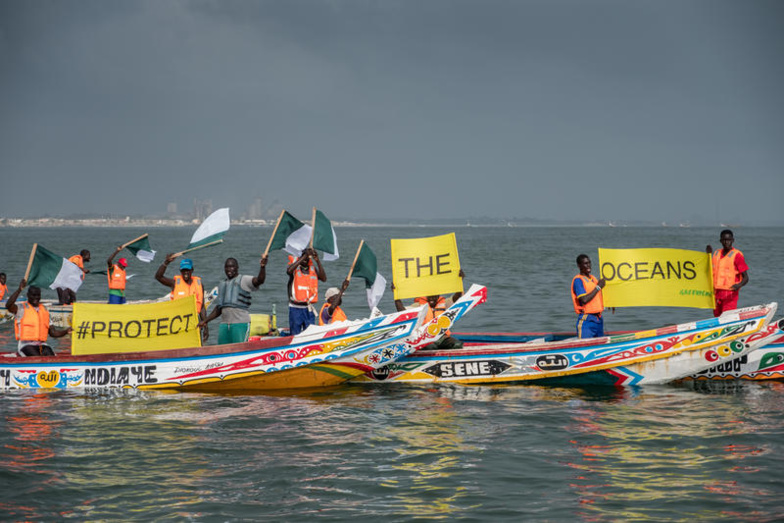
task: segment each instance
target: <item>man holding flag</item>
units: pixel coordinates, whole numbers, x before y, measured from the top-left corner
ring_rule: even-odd
[[[165,277],[165,271],[168,266],[176,257],[176,253],[171,253],[166,256],[164,261],[158,269],[155,275],[156,280],[171,289],[171,299],[173,300],[190,296],[195,296],[196,304],[196,309],[201,322],[206,318],[206,311],[204,305],[204,291],[201,278],[193,275],[193,261],[188,258],[182,259],[179,264],[180,275],[176,275],[172,278]],[[206,340],[208,336],[208,331],[206,325],[202,332],[202,339]]]
[[[113,262],[114,258],[124,247],[119,245],[107,260],[108,269],[107,270],[109,293],[108,304],[126,304],[125,292],[126,284],[126,270],[128,263],[126,258],[120,258],[116,264]]]
[[[257,276],[239,275],[238,261],[234,258],[227,258],[224,265],[226,279],[219,284],[217,302],[212,312],[203,320],[198,325],[200,329],[204,329],[210,321],[221,315],[222,320],[219,329],[218,344],[239,343],[247,341],[251,320],[249,311],[251,303],[251,292],[258,291],[260,286],[264,283],[266,276],[266,267],[268,260],[268,255],[264,254],[260,261],[260,268]]]
[[[72,256],[67,260],[77,265],[82,272],[82,276],[81,279],[84,280],[84,275],[90,272],[89,269],[84,269],[84,263],[90,262],[91,257],[90,250],[84,249],[78,254]],[[76,293],[73,289],[60,287],[56,288],[58,296],[59,304],[71,304],[76,302]]]
[[[16,305],[16,300],[28,281],[22,278],[17,290],[10,296],[5,308],[15,315],[14,324],[15,336],[18,341],[18,356],[55,356],[54,351],[47,343],[49,336],[57,338],[71,333],[71,328],[60,330],[50,325],[49,313],[45,306],[40,303],[41,297],[41,289],[36,286],[29,286],[27,294],[27,302],[20,307]]]
[[[316,320],[314,307],[318,300],[318,281],[326,282],[327,278],[315,248],[306,248],[299,257],[289,256],[289,264],[287,268],[287,273],[289,277],[288,285],[289,307],[289,326],[291,335],[295,335],[305,330],[310,325],[314,324]]]

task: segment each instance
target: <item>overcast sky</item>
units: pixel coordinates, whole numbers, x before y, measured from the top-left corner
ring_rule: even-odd
[[[253,1],[229,0],[0,0],[0,216],[85,213],[164,213],[169,201],[189,210],[194,198],[211,199],[215,207],[229,206],[238,217],[256,196],[307,218],[313,205],[335,218],[526,217],[561,220],[631,220],[784,224],[784,2],[776,1],[409,0]]]

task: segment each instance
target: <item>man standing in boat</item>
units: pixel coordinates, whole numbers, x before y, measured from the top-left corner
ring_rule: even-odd
[[[2,301],[6,299],[7,288],[6,281],[6,274],[4,273],[0,273],[0,301]]]
[[[78,266],[82,271],[82,282],[84,279],[84,275],[89,273],[89,269],[84,269],[84,263],[90,263],[91,255],[89,250],[84,249],[79,252],[81,253],[71,256],[68,260]],[[76,292],[68,288],[56,288],[60,305],[67,305],[76,302]]]
[[[591,338],[604,336],[602,312],[604,308],[602,293],[602,289],[606,284],[604,279],[599,280],[591,274],[591,259],[585,254],[581,254],[577,257],[576,262],[580,272],[573,279],[571,285],[571,293],[574,309],[577,315],[576,331],[579,338]]]
[[[289,256],[289,264],[287,268],[287,273],[289,277],[288,285],[289,307],[289,326],[291,335],[295,335],[305,330],[310,325],[316,323],[315,306],[318,300],[318,281],[326,282],[327,278],[321,262],[315,249],[306,248],[299,257]]]
[[[27,300],[21,307],[16,304],[16,300],[26,284],[25,278],[20,283],[18,289],[10,296],[5,308],[15,316],[14,323],[15,336],[18,341],[18,356],[55,356],[54,351],[47,343],[49,336],[57,338],[71,333],[71,327],[61,330],[51,326],[49,313],[45,306],[40,303],[41,297],[41,288],[34,286],[29,286],[27,294]]]
[[[718,317],[725,311],[736,309],[739,296],[739,289],[749,282],[748,269],[743,253],[733,247],[734,237],[732,230],[726,229],[720,233],[720,242],[723,248],[714,252],[711,245],[706,246],[706,252],[712,255],[712,262],[713,280],[716,306],[714,310],[714,316]]]
[[[165,271],[169,264],[176,258],[175,254],[171,253],[166,256],[164,261],[158,269],[155,275],[156,280],[171,289],[171,300],[187,297],[193,295],[196,301],[196,308],[200,321],[204,321],[206,317],[206,310],[204,306],[204,292],[201,278],[193,275],[193,260],[186,258],[182,259],[179,265],[180,271],[180,275],[176,275],[172,278],[165,277]],[[206,324],[202,331],[202,340],[208,339],[208,330]]]
[[[218,295],[215,306],[210,314],[199,323],[199,328],[205,328],[210,321],[221,315],[221,322],[219,329],[218,344],[239,343],[247,341],[251,322],[249,310],[251,303],[251,292],[258,291],[260,287],[265,281],[268,256],[264,255],[260,261],[260,268],[257,276],[239,275],[238,261],[234,258],[227,258],[223,267],[227,279],[219,284]]]
[[[124,247],[118,246],[112,254],[107,260],[108,269],[107,271],[109,291],[109,304],[126,304],[125,292],[126,284],[126,270],[128,263],[126,258],[120,258],[116,264],[112,263],[114,258]]]

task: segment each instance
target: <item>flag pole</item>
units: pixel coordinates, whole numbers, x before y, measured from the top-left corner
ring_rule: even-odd
[[[312,233],[309,246],[312,250],[314,241],[315,231],[316,210],[316,209],[314,205],[312,212]]]
[[[148,233],[146,233],[122,245],[121,250],[134,243],[148,236]]]
[[[223,243],[223,239],[219,239],[205,244],[196,246],[176,253],[174,254],[174,258],[178,257],[184,254],[207,247]]]
[[[24,278],[26,282],[29,276],[34,258],[34,256],[37,250],[38,244],[34,243],[29,259]]]
[[[267,256],[273,240],[277,232],[280,223],[283,216],[285,212],[285,209],[283,209],[280,214],[277,220],[276,224],[274,228],[262,257]]]
[[[350,281],[356,263],[362,247],[364,243],[364,239],[362,239],[360,243],[356,253],[347,277],[345,280]]]

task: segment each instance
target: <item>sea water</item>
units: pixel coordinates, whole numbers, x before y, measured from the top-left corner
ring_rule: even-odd
[[[220,395],[130,391],[9,391],[0,398],[0,520],[238,520],[298,521],[313,518],[339,521],[374,516],[390,521],[458,518],[468,521],[591,521],[682,520],[772,521],[784,519],[784,382],[683,384],[632,389],[523,386],[414,386],[398,384],[347,385],[314,392],[254,395]],[[717,249],[720,228],[611,227],[338,227],[340,260],[324,263],[329,280],[320,293],[344,280],[360,240],[364,239],[379,258],[379,271],[391,280],[389,240],[455,232],[466,282],[487,285],[489,302],[476,308],[456,326],[458,331],[569,331],[575,327],[568,289],[580,252],[590,255],[598,272],[597,248],[669,247],[702,250],[709,242]],[[22,277],[33,242],[67,257],[87,247],[93,254],[88,269],[104,270],[113,248],[148,231],[157,255],[150,265],[130,257],[128,300],[154,298],[168,292],[153,276],[164,255],[187,246],[191,229],[74,228],[32,229],[0,228],[0,271],[6,272],[12,291]],[[778,270],[784,244],[784,228],[735,228],[736,246],[745,253],[751,282],[741,291],[741,307],[783,300],[784,286]],[[238,258],[241,274],[255,274],[272,228],[231,228],[223,245],[192,253],[196,272],[209,288],[220,281],[226,256]],[[643,329],[709,317],[708,310],[645,307],[619,309],[605,317],[607,330]],[[265,285],[253,297],[253,312],[269,313],[275,304],[280,325],[287,325],[285,255],[277,250],[271,254]],[[363,282],[354,279],[343,301],[348,317],[368,316]],[[78,295],[80,300],[106,299],[105,276],[89,274]],[[14,350],[12,329],[0,327],[0,345],[7,353]],[[390,290],[379,305],[384,312],[395,310]],[[44,298],[55,298],[54,291],[44,289]]]

